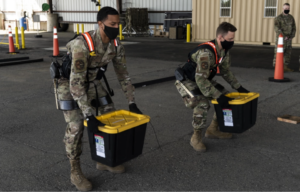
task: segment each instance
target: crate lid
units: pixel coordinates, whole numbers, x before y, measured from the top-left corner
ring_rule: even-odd
[[[248,93],[244,93],[232,92],[234,93],[230,93],[226,94],[227,97],[234,98],[234,100],[230,101],[229,102],[230,105],[241,105],[249,102],[259,97],[260,95],[261,94],[252,92]],[[211,100],[212,104],[218,104],[217,100],[215,99]]]
[[[116,134],[138,126],[149,122],[150,121],[150,117],[146,115],[140,114],[138,114],[124,110],[118,110],[99,116],[95,117],[106,125],[104,126],[98,126],[99,131],[111,134]],[[87,122],[86,119],[84,122],[84,126],[87,126]]]

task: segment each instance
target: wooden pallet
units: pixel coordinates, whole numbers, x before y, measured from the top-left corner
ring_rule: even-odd
[[[285,116],[278,117],[277,120],[280,121],[293,124],[299,124],[300,122],[300,117],[296,116],[288,115],[283,115]]]

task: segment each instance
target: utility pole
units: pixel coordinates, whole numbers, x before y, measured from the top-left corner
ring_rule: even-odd
[[[51,15],[53,12],[53,7],[52,0],[47,0],[47,4],[48,3],[50,8],[49,9]]]
[[[122,0],[116,0],[117,9],[120,15],[121,13],[122,15]]]

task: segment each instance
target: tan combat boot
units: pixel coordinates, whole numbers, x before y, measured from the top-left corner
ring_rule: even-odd
[[[289,68],[287,65],[284,65],[284,72],[294,72],[294,70]]]
[[[125,167],[123,165],[119,165],[115,167],[111,167],[98,162],[97,161],[96,167],[97,169],[102,171],[106,170],[112,173],[124,173],[125,171]]]
[[[202,130],[194,130],[194,133],[191,138],[190,143],[191,145],[194,149],[195,150],[198,152],[204,152],[206,151],[206,147],[202,142]]]
[[[75,185],[78,190],[83,191],[88,191],[92,190],[92,186],[91,182],[88,181],[83,174],[81,170],[80,163],[80,161],[78,160],[70,160],[71,166],[71,183]]]
[[[205,137],[213,139],[230,139],[232,138],[232,134],[231,133],[227,133],[219,131],[218,128],[218,122],[216,120],[212,120],[211,124],[210,125],[207,129],[205,135]]]

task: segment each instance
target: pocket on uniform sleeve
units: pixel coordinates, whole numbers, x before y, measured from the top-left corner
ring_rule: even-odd
[[[58,87],[57,86],[57,91],[58,99],[61,100],[73,100],[73,98],[70,92],[69,80],[59,80]]]

